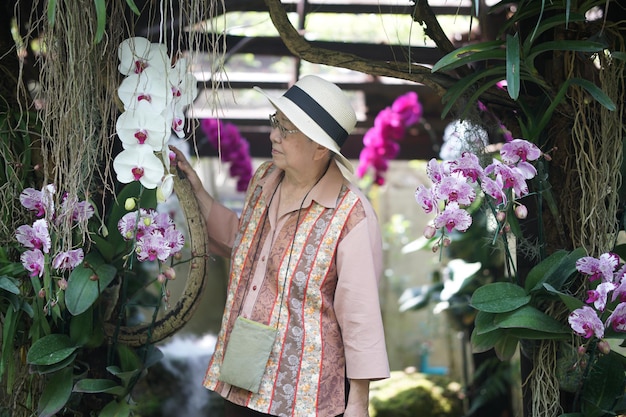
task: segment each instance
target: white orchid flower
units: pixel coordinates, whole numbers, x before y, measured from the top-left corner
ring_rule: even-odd
[[[166,174],[163,178],[161,184],[157,188],[156,193],[157,203],[165,203],[171,195],[173,191],[174,183],[174,174]]]
[[[124,149],[135,146],[147,145],[155,152],[160,151],[163,147],[170,135],[170,127],[169,123],[163,115],[151,112],[150,106],[142,100],[134,110],[129,110],[121,114],[118,119],[116,125],[116,131]]]
[[[150,103],[152,112],[159,114],[163,112],[170,104],[172,100],[172,96],[167,79],[162,73],[152,67],[148,67],[138,74],[133,74],[125,78],[118,89],[118,95],[124,106],[125,110],[132,110],[138,108],[138,103],[143,101]]]
[[[198,94],[197,80],[195,76],[188,71],[188,62],[186,58],[181,58],[176,63],[169,73],[168,77],[171,87],[173,99],[177,106],[181,106],[184,107],[192,104]]]
[[[116,157],[113,162],[113,167],[117,175],[117,180],[121,183],[129,183],[133,181],[138,181],[146,188],[151,189],[155,189],[162,179],[164,172],[163,163],[154,153],[150,147],[146,146],[136,146],[122,151]]]
[[[167,48],[164,44],[152,43],[147,39],[142,37],[133,37],[125,40],[118,45],[118,56],[120,63],[118,67],[119,72],[127,76],[133,74],[139,74],[149,67],[153,67],[162,72],[167,71],[171,65],[169,56],[167,54]]]

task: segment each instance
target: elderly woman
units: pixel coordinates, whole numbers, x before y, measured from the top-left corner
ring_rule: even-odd
[[[226,399],[226,416],[275,416],[362,417],[368,415],[369,381],[390,376],[378,296],[378,287],[382,266],[381,237],[376,215],[366,197],[343,174],[353,168],[339,150],[356,124],[355,112],[346,96],[336,85],[316,76],[305,76],[281,96],[274,98],[257,89],[268,98],[277,111],[269,117],[271,125],[272,160],[261,165],[251,181],[240,218],[211,197],[180,151],[174,148],[177,166],[189,179],[206,221],[211,252],[231,258],[229,285],[224,315],[215,350],[203,384]]]

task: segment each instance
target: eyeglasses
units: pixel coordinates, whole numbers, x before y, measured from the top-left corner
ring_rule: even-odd
[[[280,132],[280,135],[281,139],[285,139],[287,135],[287,134],[291,134],[300,132],[299,130],[295,129],[289,130],[284,127],[279,121],[277,117],[277,113],[276,113],[269,115],[269,120],[272,128],[278,128]]]

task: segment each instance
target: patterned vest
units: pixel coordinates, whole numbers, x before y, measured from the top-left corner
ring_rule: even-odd
[[[344,186],[338,196],[336,208],[330,209],[313,202],[310,206],[292,214],[280,231],[270,254],[265,279],[253,309],[252,319],[279,328],[279,334],[266,368],[259,393],[255,394],[235,387],[226,387],[218,378],[228,338],[245,296],[246,282],[251,276],[257,245],[269,236],[269,224],[264,226],[267,206],[261,196],[262,187],[256,182],[273,169],[273,164],[265,164],[258,170],[252,183],[252,189],[241,216],[240,229],[233,246],[229,287],[224,316],[216,347],[204,381],[205,386],[222,394],[230,401],[266,413],[279,416],[326,417],[342,414],[345,406],[345,360],[340,330],[335,315],[333,306],[335,289],[337,284],[336,262],[336,250],[349,218],[359,204],[359,197]],[[294,225],[299,216],[299,225]]]

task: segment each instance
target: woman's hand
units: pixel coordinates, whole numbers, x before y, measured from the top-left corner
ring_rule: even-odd
[[[180,175],[186,177],[189,181],[193,191],[197,193],[204,188],[200,179],[196,172],[187,160],[184,154],[177,147],[170,145],[169,148],[175,154],[175,158],[172,162],[172,165],[176,167]]]

